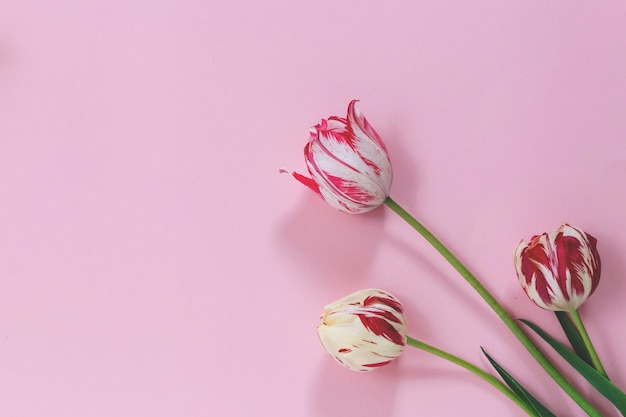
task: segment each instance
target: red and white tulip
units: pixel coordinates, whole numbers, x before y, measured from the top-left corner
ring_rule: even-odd
[[[515,250],[514,258],[516,271],[521,285],[530,299],[540,307],[554,311],[573,311],[579,308],[594,291],[599,283],[601,267],[600,259],[596,246],[597,240],[592,236],[577,228],[564,223],[558,230],[532,237],[529,243],[521,242]]]
[[[388,196],[392,181],[392,168],[386,148],[380,137],[357,108],[357,100],[352,100],[349,105],[346,118],[334,116],[324,119],[311,129],[311,137],[304,150],[305,159],[311,178],[294,172],[290,172],[296,179],[316,192],[331,206],[339,210],[350,213],[363,213],[371,210],[382,204]]]
[[[326,306],[317,330],[321,342],[328,353],[342,365],[349,369],[356,371],[369,371],[385,365],[389,363],[401,354],[406,344],[406,321],[402,305],[392,294],[376,289],[364,289],[356,292]]]

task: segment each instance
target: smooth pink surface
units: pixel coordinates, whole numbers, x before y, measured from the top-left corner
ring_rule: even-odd
[[[625,318],[626,280],[626,4],[622,1],[315,1],[44,1],[22,0],[0,4],[0,415],[9,417],[214,416],[523,416],[514,404],[477,378],[421,351],[408,350],[390,366],[368,374],[352,373],[336,365],[320,346],[314,331],[323,305],[360,288],[378,287],[394,293],[406,304],[410,334],[488,368],[478,349],[482,345],[561,416],[583,416],[582,412],[552,383],[481,300],[431,248],[386,208],[355,217],[335,211],[278,168],[305,169],[302,154],[309,127],[330,114],[343,114],[350,99],[360,97],[363,112],[385,140],[395,168],[392,196],[440,236],[516,316],[528,318],[559,335],[553,314],[537,309],[518,288],[511,253],[519,241],[568,221],[598,237],[603,266],[601,284],[581,312],[615,384],[626,389]],[[618,415],[579,378],[574,381],[609,416]]]

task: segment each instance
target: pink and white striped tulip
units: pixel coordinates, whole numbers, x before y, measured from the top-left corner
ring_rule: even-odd
[[[530,299],[541,308],[554,311],[573,311],[579,308],[594,291],[599,283],[601,267],[600,259],[596,246],[597,240],[592,236],[577,228],[564,223],[556,231],[532,237],[528,244],[522,240],[516,248],[514,255],[515,268],[521,285]]]
[[[290,171],[295,178],[318,194],[331,206],[341,211],[352,213],[363,213],[371,210],[382,204],[388,196],[392,181],[392,169],[389,157],[384,143],[359,110],[357,106],[357,100],[352,100],[349,105],[346,119],[335,116],[324,119],[310,130],[311,136],[304,150],[305,159],[311,178]]]
[[[324,309],[320,324],[317,329],[320,340],[327,352],[338,362],[346,368],[356,371],[369,371],[385,365],[389,363],[401,354],[406,344],[406,321],[402,305],[392,294],[376,289],[366,289],[358,291],[328,305]]]

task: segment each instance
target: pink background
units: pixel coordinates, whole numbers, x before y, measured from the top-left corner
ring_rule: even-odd
[[[580,226],[598,238],[604,273],[597,292],[580,311],[615,384],[626,389],[625,331],[626,261],[626,3],[622,1],[365,1],[191,1],[19,0],[0,4],[0,415],[9,417],[214,416],[523,416],[514,404],[473,375],[411,348],[393,365],[368,374],[351,373],[335,364],[319,345],[315,330],[323,305],[360,288],[378,287],[396,294],[408,309],[410,334],[489,369],[478,348],[482,345],[560,416],[584,415],[535,364],[491,311],[439,256],[387,208],[356,217],[336,212],[287,175],[278,175],[280,166],[305,171],[302,153],[309,127],[325,116],[344,113],[349,99],[360,97],[362,110],[387,143],[396,174],[391,195],[432,229],[474,271],[515,316],[532,319],[561,338],[554,316],[533,306],[518,286],[512,265],[512,251],[520,239],[557,228],[562,220]],[[608,417],[618,414],[579,378],[572,379]]]

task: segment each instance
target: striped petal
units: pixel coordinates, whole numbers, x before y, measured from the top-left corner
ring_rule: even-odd
[[[361,113],[357,106],[357,101],[353,100],[349,105],[347,121],[349,130],[354,138],[354,149],[373,172],[380,182],[380,186],[388,191],[391,185],[392,179],[391,163],[385,146],[381,138]]]

